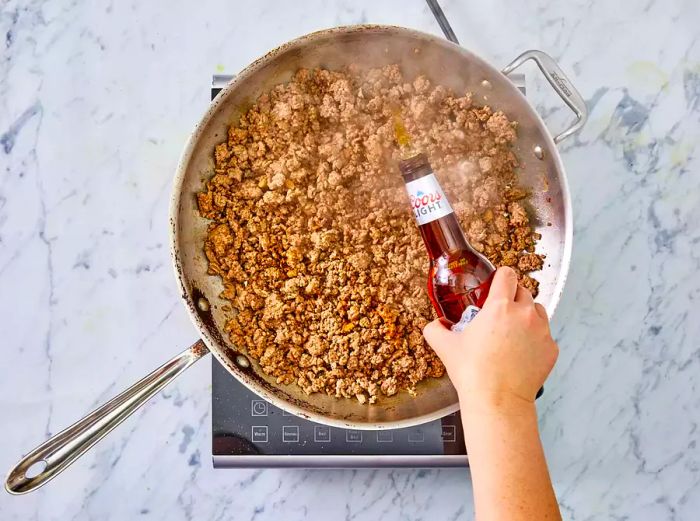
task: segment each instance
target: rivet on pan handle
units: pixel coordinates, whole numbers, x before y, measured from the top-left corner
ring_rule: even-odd
[[[554,142],[558,144],[562,141],[580,130],[586,122],[588,117],[588,111],[584,100],[580,94],[553,58],[541,51],[537,50],[529,50],[520,55],[502,70],[503,74],[508,75],[521,65],[528,60],[532,60],[536,63],[543,74],[553,88],[566,104],[575,114],[577,118],[576,122],[567,129],[554,137]]]
[[[199,340],[189,348],[172,359],[105,404],[94,410],[84,418],[54,436],[28,454],[11,470],[6,479],[5,489],[12,494],[23,494],[35,490],[50,480],[62,471],[129,416],[155,394],[203,356],[209,352],[203,342]],[[35,473],[29,470],[37,464],[43,467]]]

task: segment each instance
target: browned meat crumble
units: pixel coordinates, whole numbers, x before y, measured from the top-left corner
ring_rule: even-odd
[[[200,214],[211,221],[204,247],[211,274],[221,276],[225,289],[222,295],[233,307],[226,329],[233,343],[243,348],[279,383],[295,383],[308,393],[318,392],[374,403],[380,394],[390,396],[404,389],[413,395],[418,381],[444,375],[444,366],[422,338],[422,327],[434,317],[426,292],[427,256],[411,214],[396,163],[400,159],[394,141],[393,119],[398,109],[416,149],[426,152],[472,244],[497,265],[511,265],[519,274],[521,283],[536,295],[538,283],[526,273],[541,268],[543,257],[533,252],[537,235],[521,202],[528,193],[518,186],[515,156],[510,148],[516,137],[516,124],[489,107],[473,105],[470,94],[459,96],[421,76],[409,82],[395,65],[369,70],[351,67],[343,71],[299,70],[291,82],[276,87],[262,97],[229,129],[227,141],[215,147],[215,173],[198,197]]]

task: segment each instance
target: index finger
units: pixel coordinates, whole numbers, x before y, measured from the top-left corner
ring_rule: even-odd
[[[499,300],[514,301],[517,292],[518,286],[517,276],[514,270],[509,267],[501,267],[497,269],[492,281],[486,303]]]

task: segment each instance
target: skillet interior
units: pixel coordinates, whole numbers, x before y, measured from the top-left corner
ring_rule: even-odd
[[[407,78],[423,73],[434,82],[461,92],[471,91],[477,103],[488,104],[503,111],[519,124],[517,150],[523,183],[533,189],[532,206],[537,230],[543,235],[537,250],[547,255],[544,269],[534,276],[540,281],[539,301],[552,313],[559,298],[568,267],[571,244],[571,211],[564,172],[554,144],[541,119],[511,82],[495,68],[464,49],[434,36],[403,28],[383,26],[355,26],[313,33],[286,44],[248,66],[218,96],[188,141],[179,164],[172,200],[172,248],[178,280],[191,317],[212,352],[236,378],[278,407],[322,423],[358,429],[393,428],[418,424],[441,417],[458,409],[457,395],[447,377],[420,382],[416,399],[403,392],[389,398],[381,397],[377,405],[367,406],[350,399],[337,399],[318,394],[308,396],[295,386],[279,386],[251,360],[252,365],[244,370],[234,362],[238,350],[221,331],[225,322],[224,301],[217,297],[223,288],[220,279],[207,275],[207,263],[202,248],[208,222],[198,215],[195,196],[213,172],[213,148],[225,139],[227,129],[261,94],[277,84],[288,81],[299,67],[338,69],[356,60],[375,66],[400,63]],[[544,149],[544,160],[536,159],[531,151],[536,144]],[[196,304],[202,296],[208,300],[210,309],[204,313]],[[488,79],[489,88],[481,83]]]

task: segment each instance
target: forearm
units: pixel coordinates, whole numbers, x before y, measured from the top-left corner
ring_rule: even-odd
[[[477,521],[561,520],[561,516],[551,483],[538,431],[537,418],[534,404],[524,404],[504,409],[490,407],[480,408],[471,407],[462,413],[468,455],[470,463],[474,492]]]

